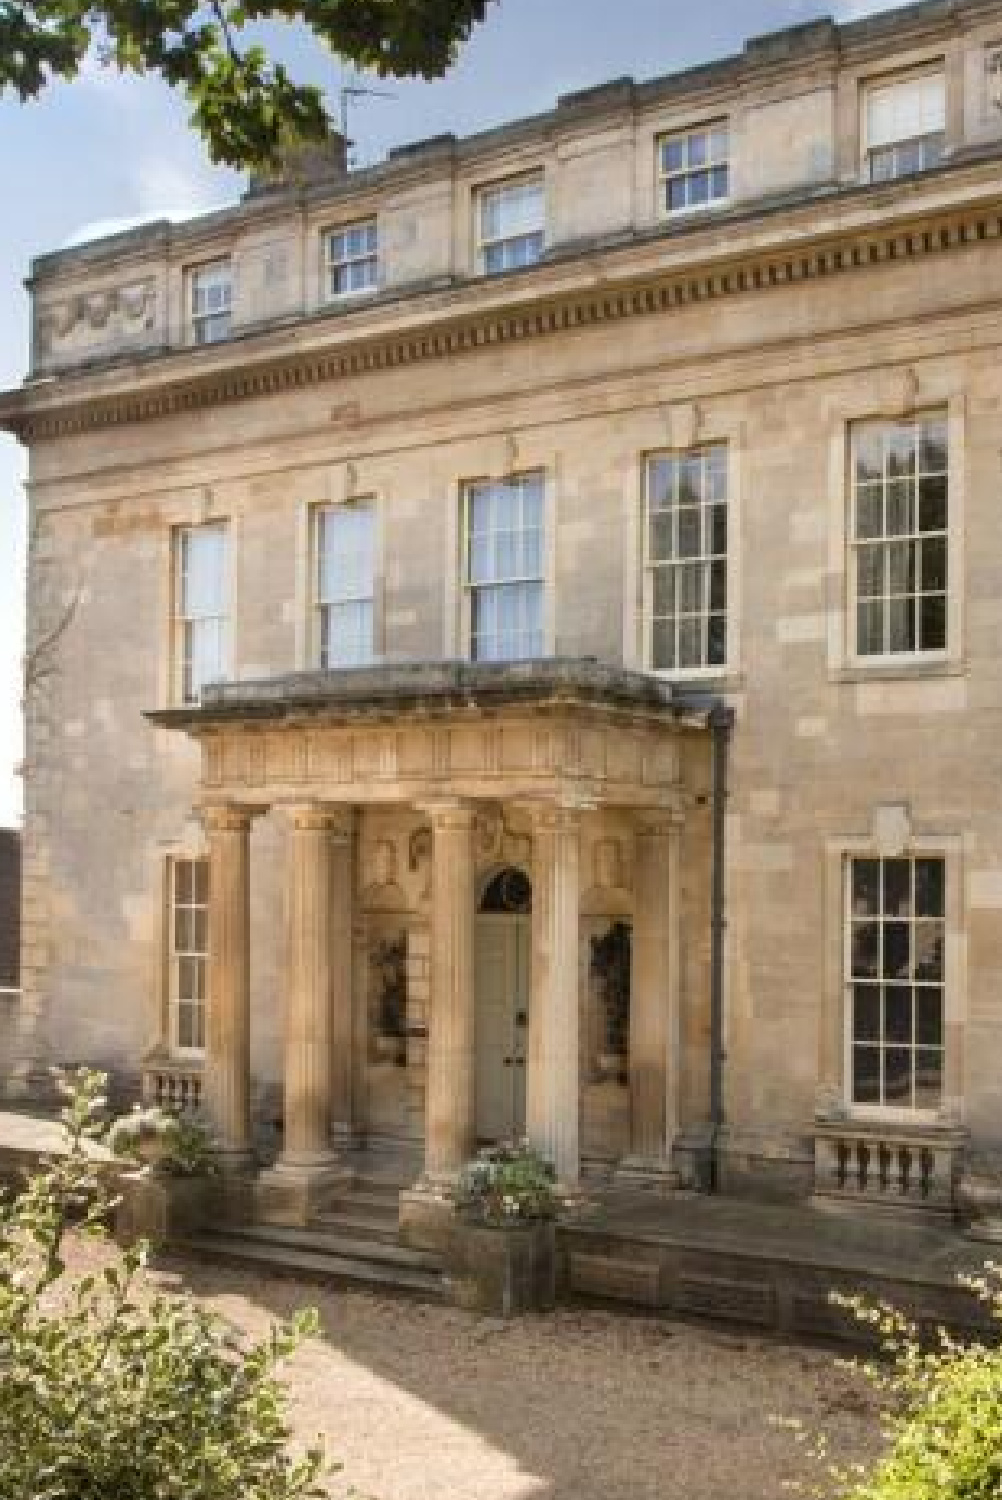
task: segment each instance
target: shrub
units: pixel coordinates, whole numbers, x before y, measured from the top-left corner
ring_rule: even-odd
[[[86,1235],[100,1234],[111,1205],[89,1143],[104,1141],[102,1076],[84,1071],[71,1080],[63,1119],[69,1151],[33,1177],[24,1191],[0,1206],[0,1495],[15,1500],[296,1500],[319,1494],[320,1453],[312,1450],[299,1460],[289,1454],[290,1432],[275,1367],[316,1324],[311,1314],[274,1328],[266,1340],[244,1346],[227,1326],[189,1300],[143,1288],[144,1250],[116,1253],[99,1276],[67,1274],[62,1252],[70,1224]]]
[[[831,1497],[833,1487],[840,1500],[997,1500],[1002,1493],[1002,1349],[992,1344],[954,1340],[941,1328],[932,1347],[922,1343],[919,1329],[892,1306],[837,1296],[831,1300],[851,1311],[858,1321],[873,1326],[884,1358],[856,1364],[877,1394],[882,1409],[887,1451],[874,1465],[828,1466],[830,1484],[811,1493]],[[960,1278],[989,1308],[994,1320],[1002,1324],[1002,1269],[989,1262],[982,1278]],[[826,1443],[823,1436],[813,1443],[814,1456],[826,1459]]]
[[[490,1224],[501,1225],[553,1218],[558,1208],[553,1167],[526,1143],[514,1143],[486,1149],[460,1173],[457,1201],[461,1209],[469,1216]]]
[[[152,1170],[170,1176],[196,1176],[213,1171],[215,1167],[211,1137],[205,1126],[195,1118],[170,1112],[157,1107],[137,1108],[114,1121],[107,1132],[107,1144],[116,1156],[148,1163]]]

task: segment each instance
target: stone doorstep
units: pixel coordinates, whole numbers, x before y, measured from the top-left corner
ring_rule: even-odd
[[[441,1271],[426,1266],[382,1259],[374,1253],[375,1247],[346,1242],[342,1248],[335,1241],[319,1247],[308,1234],[306,1243],[276,1242],[266,1227],[263,1231],[255,1229],[189,1237],[175,1242],[175,1249],[224,1262],[249,1263],[276,1274],[300,1272],[336,1282],[358,1283],[390,1292],[402,1292],[438,1301],[447,1300],[448,1290]]]

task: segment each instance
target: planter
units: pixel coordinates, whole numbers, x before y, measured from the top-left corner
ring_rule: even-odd
[[[555,1224],[551,1221],[537,1220],[503,1226],[488,1225],[458,1217],[454,1221],[448,1258],[454,1298],[458,1305],[485,1315],[503,1318],[552,1309],[555,1302]]]
[[[120,1184],[121,1198],[115,1213],[115,1236],[120,1242],[128,1244],[140,1239],[166,1243],[184,1238],[204,1228],[212,1216],[214,1202],[218,1197],[218,1185],[209,1175],[189,1176],[172,1176],[138,1172],[123,1175]]]

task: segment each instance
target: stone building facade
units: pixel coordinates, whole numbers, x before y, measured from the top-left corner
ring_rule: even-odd
[[[153,224],[34,262],[32,373],[0,401],[0,419],[30,450],[29,643],[72,615],[28,704],[22,995],[2,1063],[10,1094],[31,1090],[48,1062],[82,1060],[110,1068],[123,1089],[208,1108],[235,1163],[270,1158],[269,1182],[309,1208],[350,1142],[411,1144],[431,1175],[452,1172],[478,1141],[527,1131],[569,1181],[594,1170],[652,1182],[703,1181],[762,1194],[882,1196],[948,1210],[965,1148],[990,1153],[1002,1142],[1002,757],[1002,474],[1002,3],[932,0],[841,27],[822,21],[749,41],[740,55],[648,83],[626,79],[562,98],[550,113],[468,139],[434,138],[349,173],[335,143],[225,210],[182,225]]]

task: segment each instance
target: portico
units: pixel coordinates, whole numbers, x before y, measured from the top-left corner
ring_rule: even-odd
[[[527,1006],[516,1006],[525,1041],[517,1056],[486,1060],[525,1066],[525,1133],[568,1185],[579,1179],[588,1088],[611,1121],[619,1109],[626,1134],[604,1125],[612,1154],[630,1174],[666,1179],[682,1114],[682,836],[694,799],[690,781],[704,751],[707,707],[658,681],[586,662],[549,661],[499,667],[450,664],[325,673],[210,688],[199,707],[151,713],[154,723],[192,735],[201,746],[200,811],[209,857],[208,1023],[204,1095],[224,1163],[241,1172],[252,1167],[251,827],[257,817],[282,820],[286,844],[282,1148],[258,1187],[278,1214],[302,1222],[343,1171],[338,1142],[387,1130],[381,1121],[413,1118],[429,1184],[450,1180],[478,1146],[477,1078],[484,1089],[486,1026],[478,1037],[478,989],[494,960],[478,950],[478,903],[486,882],[500,870],[518,871],[532,902],[520,919],[528,936]],[[615,1079],[602,1075],[612,1033],[606,1013],[590,1018],[588,987],[600,1012],[609,983],[592,980],[596,933],[614,919],[631,933],[625,1056]],[[396,1117],[379,1100],[397,1100]]]

